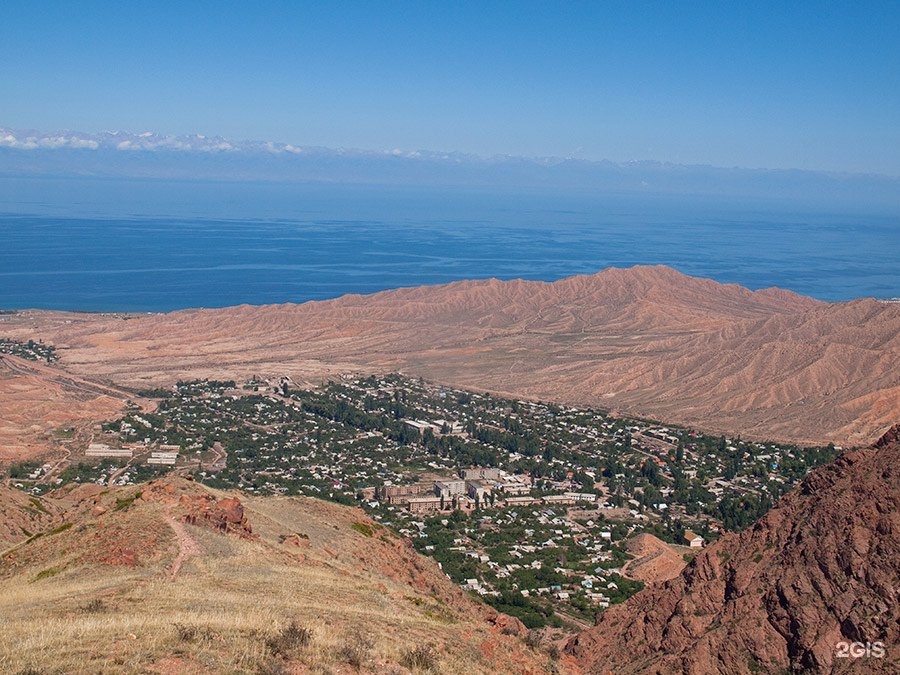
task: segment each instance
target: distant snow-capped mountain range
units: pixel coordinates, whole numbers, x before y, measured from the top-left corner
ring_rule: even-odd
[[[68,130],[48,133],[31,130],[19,130],[0,127],[0,147],[28,150],[77,149],[97,150],[106,149],[125,151],[154,151],[158,150],[217,153],[224,152],[232,153],[309,154],[331,154],[345,156],[386,156],[412,158],[437,159],[448,161],[472,161],[478,158],[474,155],[416,150],[410,151],[396,149],[388,150],[333,149],[317,146],[300,146],[288,143],[268,141],[234,141],[221,136],[208,136],[200,134],[184,135],[166,135],[148,131],[140,133],[120,131],[106,131],[94,134]],[[555,158],[549,158],[531,161],[550,162],[563,161]]]
[[[485,157],[464,153],[427,151],[335,149],[265,141],[235,141],[219,136],[192,135],[182,136],[114,131],[91,134],[71,130],[49,133],[0,127],[0,176],[66,176],[143,179],[308,182],[491,189],[563,191],[594,194],[683,195],[761,201],[802,202],[807,205],[875,208],[900,213],[900,178],[875,175],[830,173],[800,170],[724,168],[701,165],[683,165],[652,161],[616,162],[554,157],[533,158],[504,155]]]

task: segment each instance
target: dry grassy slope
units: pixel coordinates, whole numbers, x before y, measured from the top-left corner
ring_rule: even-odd
[[[137,386],[172,382],[179,378],[289,374],[299,382],[316,382],[341,372],[397,370],[460,386],[518,396],[603,406],[713,430],[792,441],[861,444],[872,440],[900,416],[900,305],[864,300],[830,305],[777,289],[752,292],[744,288],[686,276],[666,267],[637,267],[547,282],[485,280],[400,290],[305,304],[184,311],[125,320],[116,317],[34,312],[3,318],[0,330],[23,338],[38,337],[62,346],[64,364],[75,372],[96,374]]]
[[[28,538],[37,533],[47,530],[61,523],[61,509],[57,503],[26,494],[19,490],[0,485],[0,552]]]
[[[752,527],[739,534],[728,534],[698,555],[679,576],[664,585],[648,588],[603,614],[597,626],[583,632],[566,647],[590,673],[720,673],[729,675],[758,672],[826,672],[895,673],[900,669],[900,541],[900,428],[898,424],[872,448],[846,453],[830,465],[817,469]],[[837,658],[837,646],[841,642],[882,642],[887,652],[882,658]]]
[[[14,672],[32,667],[43,672],[277,672],[332,672],[405,673],[404,656],[418,645],[433,645],[435,658],[430,672],[513,673],[546,673],[550,659],[523,644],[520,624],[468,598],[442,575],[434,563],[417,555],[408,544],[370,521],[361,511],[311,499],[249,498],[241,504],[229,494],[214,492],[183,479],[169,478],[143,486],[105,491],[93,486],[44,499],[59,506],[68,530],[57,525],[42,536],[5,552],[0,559],[0,615],[5,620],[0,638],[0,672]],[[278,637],[291,620],[313,632],[306,647]]]

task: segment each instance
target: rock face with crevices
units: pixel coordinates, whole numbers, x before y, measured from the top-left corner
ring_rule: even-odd
[[[597,626],[585,631],[568,643],[566,650],[590,673],[739,673],[799,671],[824,672],[898,672],[900,668],[900,428],[898,424],[870,448],[846,453],[831,464],[813,472],[755,525],[739,534],[729,534],[698,555],[677,579],[644,591],[605,613]],[[839,657],[841,642],[884,643],[885,656]]]
[[[243,505],[237,497],[229,497],[218,499],[200,486],[188,481],[175,481],[162,479],[149,482],[141,493],[141,499],[166,505],[181,522],[207,527],[219,532],[235,534],[244,538],[253,538],[252,527],[245,515]]]

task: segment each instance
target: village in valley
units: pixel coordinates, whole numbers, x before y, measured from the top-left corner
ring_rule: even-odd
[[[397,374],[382,376],[347,376],[316,389],[297,388],[288,378],[181,382],[173,388],[139,392],[141,397],[159,400],[154,413],[134,407],[120,419],[102,425],[81,448],[61,430],[62,443],[69,442],[70,460],[66,465],[13,465],[9,482],[37,495],[72,481],[123,485],[141,482],[173,469],[211,486],[252,493],[314,496],[364,508],[375,521],[409,538],[418,551],[435,559],[449,578],[532,628],[588,626],[599,612],[637,592],[645,583],[673,577],[695,552],[727,530],[738,530],[752,523],[809,470],[836,457],[840,447],[809,448],[715,436],[675,426],[612,415],[601,410],[506,398],[443,386]]]
[[[48,363],[58,360],[55,347],[51,345],[47,345],[40,341],[29,340],[26,342],[22,342],[6,338],[0,338],[0,356],[7,354],[27,359],[33,361],[45,361]],[[4,311],[0,309],[0,316]]]

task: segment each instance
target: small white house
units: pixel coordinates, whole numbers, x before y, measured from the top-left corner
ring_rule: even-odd
[[[704,543],[703,538],[699,535],[692,531],[688,530],[684,534],[684,539],[686,544],[692,548],[702,548]]]

